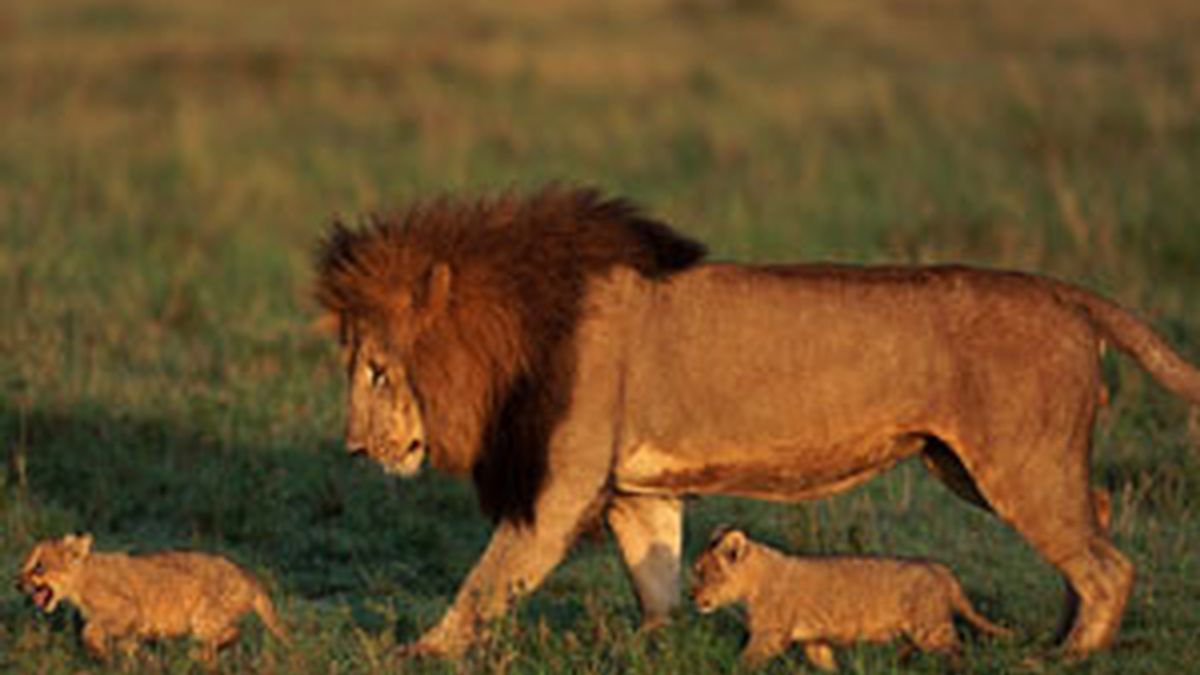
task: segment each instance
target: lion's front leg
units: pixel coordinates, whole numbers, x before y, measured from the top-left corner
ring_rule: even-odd
[[[622,336],[610,332],[608,322],[598,319],[593,323],[585,319],[577,330],[574,341],[577,357],[575,382],[588,384],[572,390],[569,409],[552,432],[547,455],[547,475],[535,502],[532,523],[504,519],[496,528],[488,547],[457,593],[454,603],[439,623],[405,651],[446,656],[458,656],[480,637],[481,629],[508,609],[512,600],[535,589],[560,561],[584,527],[598,517],[611,494],[610,481],[616,447],[614,418],[617,414],[619,368],[611,359],[616,347],[610,341]]]
[[[504,522],[497,527],[486,550],[459,590],[453,604],[437,625],[422,636],[417,642],[402,649],[401,656],[422,655],[449,657],[461,655],[480,637],[488,622],[502,615],[516,598],[535,589],[565,555],[579,532],[581,524],[594,517],[605,500],[601,481],[591,489],[580,490],[578,486],[563,485],[560,489],[550,488],[539,502],[536,521],[528,525]]]

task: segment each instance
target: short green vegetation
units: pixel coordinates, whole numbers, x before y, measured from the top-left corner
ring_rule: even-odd
[[[7,579],[35,539],[87,529],[101,548],[195,547],[229,555],[264,578],[296,640],[287,651],[250,620],[248,635],[220,660],[227,673],[391,673],[387,653],[437,620],[490,531],[467,485],[437,475],[399,484],[341,453],[342,385],[335,346],[312,330],[310,254],[330,218],[399,207],[420,196],[532,186],[557,178],[630,196],[712,247],[717,257],[743,260],[962,261],[1045,272],[1093,287],[1139,310],[1194,362],[1200,362],[1200,8],[1194,0],[926,1],[691,0],[394,2],[385,0],[263,2],[8,0],[0,6],[0,454],[0,578]],[[1112,401],[1097,431],[1093,480],[1114,494],[1114,538],[1138,566],[1138,581],[1116,649],[1081,666],[1041,660],[1062,605],[1058,577],[999,521],[958,501],[914,463],[841,497],[806,505],[776,505],[721,498],[692,501],[685,543],[690,557],[716,523],[734,523],[793,552],[862,551],[934,556],[952,566],[983,613],[1019,630],[1015,641],[969,640],[966,672],[1182,673],[1200,660],[1200,420],[1123,359],[1109,356]],[[586,535],[569,560],[460,671],[506,673],[693,673],[734,671],[743,631],[733,611],[700,618],[689,607],[675,624],[653,636],[638,635],[636,601],[607,534]],[[44,618],[6,582],[0,592],[0,672],[49,675],[110,672],[82,653],[73,610]],[[846,673],[942,672],[933,656],[901,662],[892,646],[843,649]],[[184,644],[167,643],[147,651],[142,672],[197,673]],[[455,663],[404,663],[400,672],[456,672]],[[796,649],[767,672],[806,668]]]

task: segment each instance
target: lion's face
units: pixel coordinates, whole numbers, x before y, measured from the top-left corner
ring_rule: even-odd
[[[415,393],[405,364],[369,334],[351,342],[347,359],[349,386],[345,441],[348,451],[354,454],[364,454],[377,462],[390,474],[407,477],[417,474],[424,463],[428,446],[420,402]]]
[[[701,613],[707,614],[723,606],[740,600],[742,596],[745,558],[748,552],[748,543],[745,535],[737,529],[718,533],[694,563],[692,593],[694,603]]]
[[[90,554],[92,539],[90,535],[68,535],[58,540],[44,540],[36,544],[23,563],[18,578],[18,586],[21,591],[29,595],[37,606],[47,613],[53,612],[61,600],[73,594],[84,562]]]

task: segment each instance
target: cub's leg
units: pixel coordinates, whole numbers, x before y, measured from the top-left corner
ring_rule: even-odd
[[[607,519],[616,540],[626,567],[635,585],[642,613],[642,629],[650,629],[668,622],[671,613],[679,604],[683,505],[680,499],[654,496],[632,495],[616,495],[608,508]]]
[[[209,668],[215,667],[219,650],[235,641],[239,635],[239,628],[233,624],[217,624],[198,627],[195,633],[195,637],[200,643],[194,655],[196,659]]]
[[[111,655],[110,644],[110,637],[108,632],[100,622],[92,620],[85,625],[82,631],[82,639],[86,649],[93,657],[102,660],[107,661]]]
[[[791,640],[787,632],[774,630],[751,631],[749,640],[739,657],[747,667],[756,668],[763,665],[772,658],[780,653],[787,647]]]
[[[815,667],[826,672],[836,672],[838,668],[834,652],[831,645],[828,642],[821,640],[806,641],[803,645],[806,660]]]
[[[236,641],[239,636],[239,628],[235,625],[227,625],[213,638],[213,643],[217,649],[222,648]]]
[[[107,620],[93,618],[83,628],[82,637],[85,647],[92,656],[103,661],[111,661],[113,643],[118,647],[121,655],[128,658],[135,657],[139,643],[132,621],[123,619]]]
[[[913,643],[919,650],[954,655],[960,652],[960,645],[951,616],[948,611],[945,616],[935,621],[928,622],[912,627],[908,632]]]
[[[131,662],[136,656],[137,658],[140,643],[137,637],[130,635],[125,635],[117,640],[117,646],[121,655],[127,662]]]

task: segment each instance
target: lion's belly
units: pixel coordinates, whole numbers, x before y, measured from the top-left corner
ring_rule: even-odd
[[[681,495],[690,494],[727,494],[783,501],[796,501],[824,497],[852,487],[891,467],[894,463],[918,451],[924,442],[920,436],[894,433],[856,439],[821,448],[782,444],[769,447],[735,448],[670,448],[649,442],[639,443],[620,456],[615,471],[615,488],[625,492]]]

